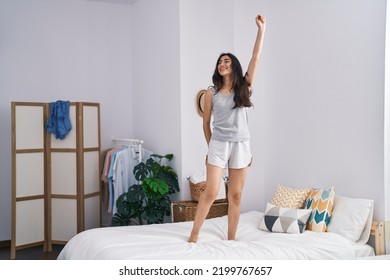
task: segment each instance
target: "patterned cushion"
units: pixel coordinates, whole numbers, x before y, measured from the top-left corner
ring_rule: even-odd
[[[311,210],[307,209],[285,208],[276,206],[270,203],[267,203],[266,210],[258,228],[265,231],[285,233],[293,233],[297,234],[301,233],[305,230],[307,221],[310,215]]]
[[[311,189],[297,188],[292,188],[284,186],[279,184],[271,202],[273,204],[277,206],[288,208],[303,208],[306,199]]]
[[[312,212],[308,221],[307,230],[310,230],[318,232],[326,232],[328,224],[329,224],[333,208],[335,193],[334,187],[326,189],[315,189],[310,192],[305,204],[305,208],[311,210]]]

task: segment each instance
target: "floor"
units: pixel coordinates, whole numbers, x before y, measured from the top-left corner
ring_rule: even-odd
[[[16,260],[56,260],[58,255],[62,249],[64,245],[52,245],[52,252],[44,252],[42,246],[39,246],[31,248],[18,250],[16,252]],[[0,260],[10,260],[10,248],[0,248]]]

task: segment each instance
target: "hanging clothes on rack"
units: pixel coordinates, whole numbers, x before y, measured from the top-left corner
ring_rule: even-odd
[[[103,154],[103,162],[101,178],[102,184],[102,190],[103,192],[102,201],[107,207],[107,213],[111,213],[113,211],[111,210],[112,202],[111,204],[112,199],[111,195],[113,191],[112,180],[113,179],[109,180],[109,174],[111,166],[111,164],[115,158],[115,154],[113,154],[124,147],[115,147],[104,151]]]
[[[130,139],[117,138],[113,139],[113,147],[115,148],[127,146],[134,146],[135,149],[137,149],[138,153],[139,162],[143,161],[142,160],[142,153],[143,147],[142,149],[143,140],[135,139]]]
[[[115,203],[114,196],[113,196],[115,191],[114,182],[114,175],[116,163],[116,157],[117,153],[124,149],[123,147],[121,148],[117,148],[112,151],[111,154],[110,166],[109,166],[107,178],[108,182],[108,188],[109,194],[108,207],[107,211],[108,213],[112,213],[112,209],[116,208],[115,207],[114,205]]]
[[[129,187],[137,183],[137,181],[133,173],[134,167],[141,162],[145,162],[154,153],[142,147],[143,141],[138,139],[123,139],[117,138],[113,140],[113,148],[106,153],[102,175],[102,180],[108,184],[108,203],[107,212],[114,214],[116,213],[116,201],[121,194],[128,191]]]
[[[115,214],[116,212],[116,202],[120,195],[128,191],[129,187],[137,183],[137,181],[133,173],[134,168],[140,161],[139,157],[136,150],[138,147],[130,145],[116,153],[115,161],[112,168],[113,172],[112,177],[113,184],[112,203],[112,213]]]

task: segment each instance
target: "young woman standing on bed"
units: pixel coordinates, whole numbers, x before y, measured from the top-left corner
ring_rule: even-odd
[[[266,24],[266,19],[258,14],[255,19],[258,29],[252,56],[244,77],[240,63],[234,55],[226,53],[220,55],[212,78],[214,86],[209,88],[205,95],[203,113],[203,128],[208,148],[206,167],[206,187],[199,200],[192,231],[187,242],[196,242],[202,225],[219,191],[221,179],[226,165],[229,173],[228,198],[229,203],[228,210],[228,240],[234,240],[240,215],[241,194],[245,183],[248,167],[252,160],[250,148],[250,136],[248,127],[247,108],[253,106],[250,99],[251,90],[262,48]],[[212,113],[214,118],[212,132],[210,124]]]

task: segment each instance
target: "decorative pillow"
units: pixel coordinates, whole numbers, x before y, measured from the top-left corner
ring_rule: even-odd
[[[336,195],[333,208],[332,215],[327,231],[330,232],[334,232],[343,236],[353,242],[366,243],[368,241],[371,228],[373,208],[374,201],[367,199],[345,197]],[[364,231],[365,227],[369,230]],[[367,223],[369,227],[366,227]]]
[[[366,222],[365,226],[359,239],[356,243],[365,244],[368,242],[371,235],[371,231],[373,219],[374,207],[374,201],[372,201],[372,206],[370,210],[369,215]]]
[[[292,188],[284,186],[279,184],[271,202],[273,205],[288,208],[302,208],[308,195],[311,190],[312,189],[296,188]]]
[[[311,210],[311,214],[308,221],[307,230],[311,230],[317,232],[326,232],[328,224],[329,224],[332,213],[333,206],[335,193],[334,187],[326,189],[315,189],[311,190],[309,194],[305,204],[305,208]]]
[[[307,209],[285,208],[276,206],[270,203],[268,203],[263,217],[260,222],[259,229],[266,231],[284,233],[292,233],[299,234],[303,232],[306,227],[306,223],[310,215],[311,210]]]

